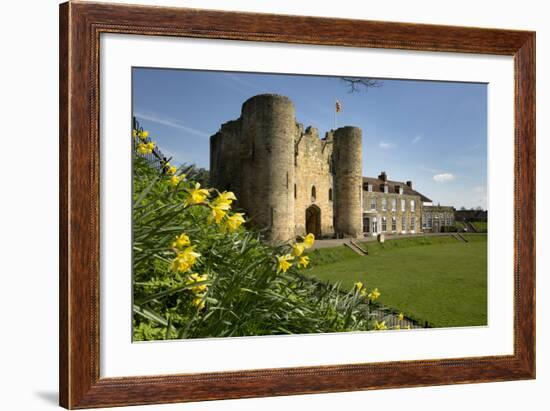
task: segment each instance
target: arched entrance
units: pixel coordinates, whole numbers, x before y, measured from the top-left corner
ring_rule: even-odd
[[[306,209],[306,233],[311,233],[315,235],[315,237],[320,238],[321,236],[321,211],[319,207],[315,205],[312,205]]]

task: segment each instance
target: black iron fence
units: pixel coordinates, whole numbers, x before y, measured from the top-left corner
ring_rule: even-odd
[[[145,158],[152,167],[164,173],[165,165],[172,159],[166,157],[159,148],[155,145],[151,153],[145,154],[139,154],[139,156]],[[133,138],[133,148],[134,154],[137,154],[137,144],[138,140],[148,143],[152,141],[150,137],[144,138]],[[133,117],[133,130],[139,133],[144,131],[136,117]]]
[[[388,329],[394,329],[398,328],[403,329],[431,328],[427,322],[419,322],[412,319],[406,317],[400,318],[400,315],[392,310],[381,306],[370,306],[370,313],[373,318],[380,323],[383,322]]]

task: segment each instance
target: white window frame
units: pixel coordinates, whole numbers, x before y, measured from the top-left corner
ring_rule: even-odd
[[[387,211],[387,200],[386,198],[382,198],[381,201],[381,207],[382,211]]]
[[[406,201],[405,199],[401,199],[401,211],[404,212],[406,211]]]

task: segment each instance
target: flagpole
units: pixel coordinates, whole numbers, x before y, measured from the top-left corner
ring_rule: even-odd
[[[336,105],[337,107],[337,101],[338,101],[335,97],[334,108],[334,130],[336,130],[337,122],[337,110]]]
[[[334,130],[336,130],[336,99],[334,99],[334,120],[332,125],[334,126]]]

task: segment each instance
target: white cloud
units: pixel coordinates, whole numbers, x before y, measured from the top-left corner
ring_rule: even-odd
[[[381,141],[379,144],[379,147],[383,149],[391,149],[396,148],[396,144],[388,142]]]
[[[440,173],[442,174],[437,174],[433,176],[433,180],[439,183],[443,183],[448,182],[454,180],[455,176],[453,174],[449,173]]]
[[[255,84],[249,81],[243,79],[236,74],[230,73],[224,73],[226,78],[235,83],[239,85],[243,86],[252,90],[259,90],[259,87]]]
[[[414,137],[412,141],[410,142],[413,144],[415,144],[421,140],[422,140],[423,137],[419,135],[419,136]]]
[[[259,87],[255,84],[243,79],[236,74],[232,73],[224,73],[223,76],[216,77],[217,81],[229,88],[237,92],[247,99],[254,95],[259,93],[261,91]]]
[[[135,115],[138,119],[141,119],[153,122],[170,127],[182,130],[200,137],[210,137],[210,134],[200,130],[187,126],[180,121],[175,119],[148,112],[136,112]]]

